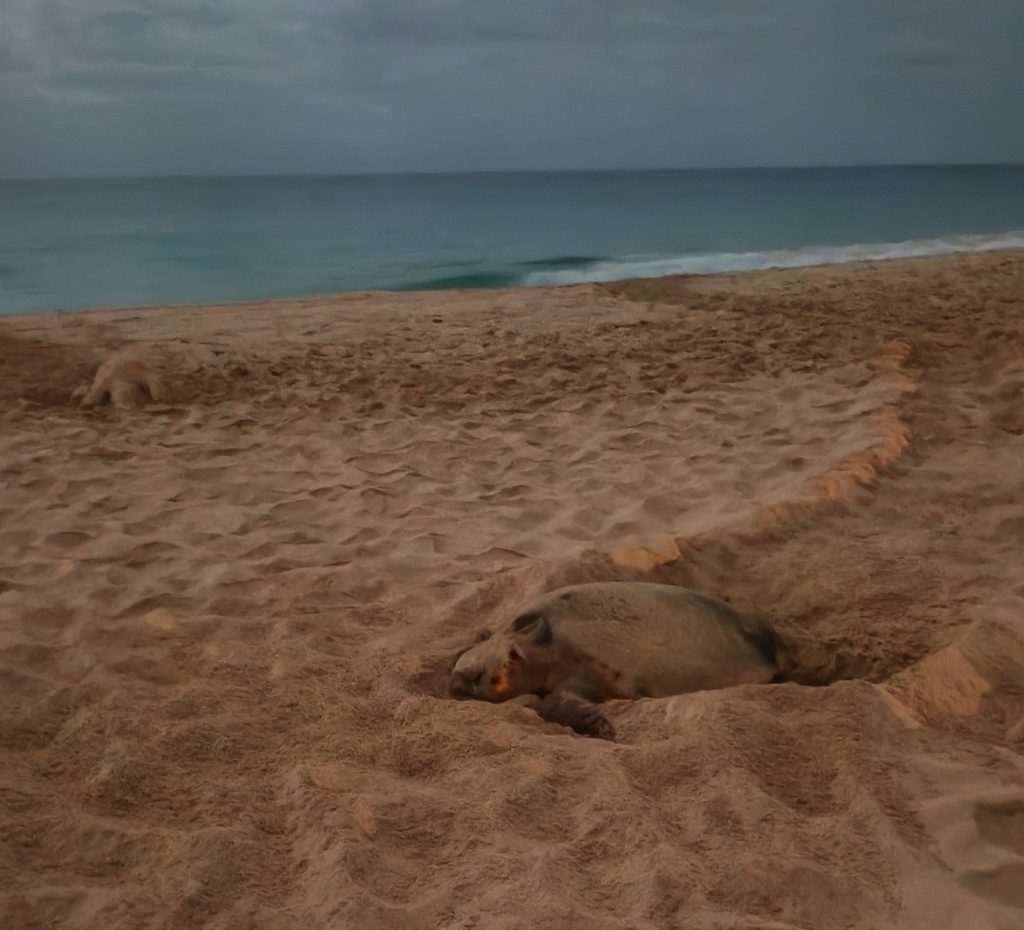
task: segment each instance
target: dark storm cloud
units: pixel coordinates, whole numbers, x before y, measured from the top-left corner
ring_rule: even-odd
[[[1018,0],[774,0],[358,0],[0,0],[0,175],[481,169],[1024,160],[1024,122],[1019,117],[1024,76],[1024,3]]]

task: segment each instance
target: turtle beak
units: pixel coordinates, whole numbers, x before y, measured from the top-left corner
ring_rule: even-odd
[[[459,671],[453,671],[449,680],[449,692],[452,697],[457,698],[471,698],[476,696],[481,675],[478,673],[474,675]]]

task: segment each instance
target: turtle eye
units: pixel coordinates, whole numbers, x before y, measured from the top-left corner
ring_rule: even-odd
[[[522,658],[521,654],[515,646],[509,647],[508,656],[509,661],[516,661]]]
[[[476,688],[480,684],[482,677],[482,672],[478,672],[473,675],[464,675],[464,679],[467,685],[472,688]]]

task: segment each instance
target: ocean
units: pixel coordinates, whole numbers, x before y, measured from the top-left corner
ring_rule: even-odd
[[[204,178],[38,181],[0,181],[0,313],[98,307],[217,302],[359,291],[489,287],[606,281],[638,276],[741,270],[1024,246],[1024,166],[967,166],[815,169]]]

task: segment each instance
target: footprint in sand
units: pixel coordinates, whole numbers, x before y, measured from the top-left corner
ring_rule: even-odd
[[[63,549],[74,549],[90,541],[92,541],[93,537],[83,532],[75,531],[64,531],[51,534],[44,538],[44,544]]]
[[[1024,908],[1024,862],[1004,865],[990,869],[969,872],[964,875],[963,882],[966,887],[977,894],[1017,908]]]
[[[974,813],[974,818],[980,837],[985,841],[1004,848],[1024,857],[1024,798],[1004,801],[978,803]],[[1024,880],[1020,885],[1024,892]]]

